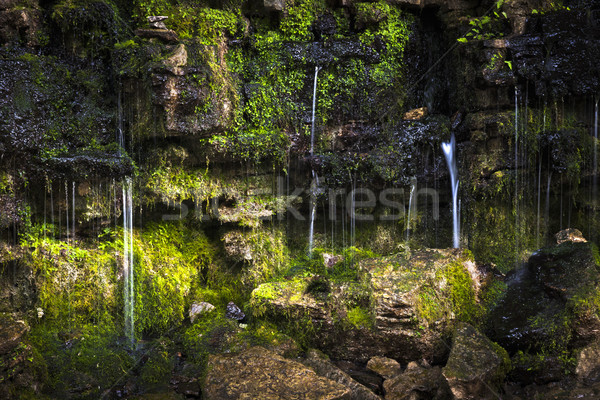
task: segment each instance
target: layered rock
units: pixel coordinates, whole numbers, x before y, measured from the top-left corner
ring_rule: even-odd
[[[477,312],[477,297],[481,276],[475,264],[468,254],[449,250],[426,250],[407,257],[399,256],[365,260],[360,264],[368,283],[359,285],[355,283],[337,284],[331,283],[322,290],[310,290],[309,281],[278,282],[263,284],[252,292],[254,311],[283,324],[305,324],[305,328],[311,331],[310,343],[336,359],[348,359],[368,361],[373,356],[387,356],[403,362],[424,358],[428,360],[440,362],[447,353],[444,336],[457,318],[472,318]]]

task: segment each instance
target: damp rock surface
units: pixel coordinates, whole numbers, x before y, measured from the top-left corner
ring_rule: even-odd
[[[208,372],[203,390],[203,398],[210,400],[227,400],[239,398],[258,398],[268,400],[314,399],[328,400],[347,399],[351,391],[343,385],[326,378],[318,376],[314,371],[298,362],[286,359],[261,347],[254,347],[236,355],[222,355],[210,356],[208,363]]]

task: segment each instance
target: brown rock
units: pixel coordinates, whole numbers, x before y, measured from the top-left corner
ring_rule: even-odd
[[[447,383],[443,376],[440,368],[436,366],[432,368],[423,368],[414,363],[414,365],[404,373],[384,382],[384,387],[386,395],[384,399],[389,400],[443,400],[451,398],[451,393]]]
[[[588,242],[583,236],[582,232],[577,229],[571,228],[566,229],[562,230],[555,234],[556,243],[561,244],[568,241],[576,243],[581,242]]]
[[[137,36],[147,39],[158,39],[166,43],[174,43],[178,42],[178,36],[176,32],[172,30],[166,29],[136,29],[134,33]]]
[[[377,356],[370,359],[367,364],[367,368],[383,377],[385,379],[389,379],[394,377],[398,375],[402,372],[401,365],[395,360],[385,357]]]
[[[251,399],[272,400],[320,399],[325,400],[347,399],[351,391],[346,387],[329,379],[319,376],[311,369],[298,362],[286,359],[272,352],[261,347],[253,347],[239,354],[215,355],[210,356],[208,363],[208,371],[203,390],[203,398],[211,400]]]
[[[10,314],[0,314],[0,354],[5,354],[11,351],[20,343],[23,336],[29,331],[29,327],[25,321],[16,319],[14,315]]]
[[[576,372],[578,379],[585,381],[592,379],[592,380],[600,378],[600,341],[596,341],[581,350],[577,357],[577,363]]]
[[[428,115],[428,108],[426,107],[422,107],[410,110],[404,114],[403,119],[406,120],[420,120],[424,118]]]

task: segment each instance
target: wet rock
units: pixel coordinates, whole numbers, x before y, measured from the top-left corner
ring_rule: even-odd
[[[385,357],[377,356],[370,359],[367,364],[367,368],[383,377],[385,379],[390,379],[401,373],[402,371],[401,365],[395,360]]]
[[[0,45],[11,43],[21,43],[30,46],[34,46],[38,44],[38,35],[42,26],[42,12],[37,1],[32,1],[25,4],[10,0],[5,0],[0,5]]]
[[[189,316],[191,323],[195,323],[194,322],[197,318],[203,314],[208,313],[214,310],[215,308],[213,305],[207,302],[201,302],[197,303],[193,302],[191,306],[189,312]]]
[[[404,373],[384,382],[385,396],[386,400],[448,400],[452,398],[451,392],[447,382],[438,366],[431,368],[424,368],[415,363],[412,367],[407,369]]]
[[[587,346],[580,351],[577,356],[577,364],[575,372],[579,380],[586,382],[600,382],[600,342],[596,341]]]
[[[203,388],[203,398],[210,400],[226,400],[238,398],[258,398],[266,400],[281,400],[301,398],[331,400],[348,398],[352,391],[343,385],[326,378],[319,376],[311,369],[298,362],[286,359],[261,347],[254,347],[236,355],[211,355],[208,362],[207,373]]]
[[[177,43],[179,39],[177,34],[175,31],[167,29],[140,29],[135,30],[134,34],[139,37],[146,39],[157,39],[165,43]]]
[[[319,351],[314,349],[307,351],[306,358],[301,362],[305,365],[313,369],[319,376],[323,376],[348,388],[351,392],[347,399],[350,400],[375,400],[382,398],[367,388],[353,379],[352,377],[343,371],[330,361],[326,355]]]
[[[331,36],[335,34],[337,30],[335,17],[330,13],[325,13],[317,18],[313,26],[313,30],[317,36],[319,38],[323,36]]]
[[[561,244],[565,242],[571,242],[575,243],[584,242],[588,242],[583,236],[582,232],[577,229],[572,228],[568,228],[561,231],[555,234],[556,243]]]
[[[226,314],[225,316],[230,319],[241,321],[245,319],[245,315],[239,307],[232,302],[228,302],[226,309]]]
[[[17,319],[14,314],[4,313],[0,313],[0,356],[10,352],[21,342],[22,338],[30,329],[28,324],[23,320]]]
[[[500,385],[510,367],[510,361],[505,350],[492,342],[470,325],[463,323],[459,323],[455,332],[452,347],[448,361],[442,372],[448,383],[455,399],[497,399]]]

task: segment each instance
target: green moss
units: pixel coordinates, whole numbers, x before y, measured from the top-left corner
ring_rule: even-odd
[[[373,314],[368,310],[358,306],[352,308],[348,310],[347,315],[348,322],[356,329],[370,329],[374,328],[375,324]]]

